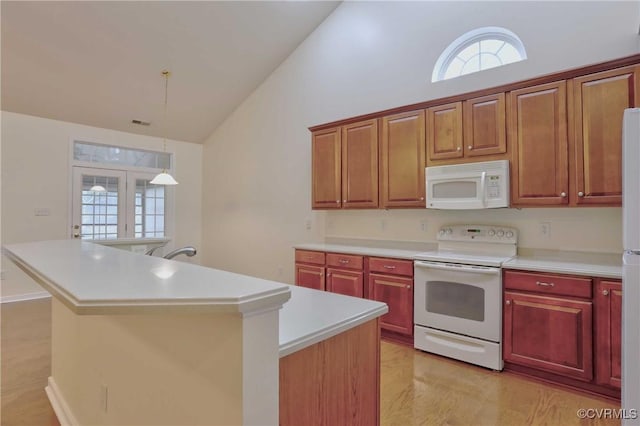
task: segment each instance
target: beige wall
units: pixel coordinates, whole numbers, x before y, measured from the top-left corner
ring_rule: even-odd
[[[234,112],[207,140],[204,147],[203,206],[207,219],[203,223],[203,264],[266,278],[293,282],[293,243],[321,241],[327,236],[352,236],[381,239],[433,241],[436,227],[446,222],[506,223],[521,228],[523,245],[536,248],[560,248],[597,251],[620,251],[620,209],[537,209],[450,213],[421,210],[398,211],[315,212],[310,209],[310,126],[340,119],[496,85],[637,53],[640,45],[637,31],[640,2],[581,2],[578,8],[574,2],[345,2],[250,96]],[[517,33],[526,45],[529,60],[435,84],[430,82],[433,66],[441,51],[458,36],[474,28],[496,25]],[[551,222],[551,238],[541,238],[537,230],[541,221]],[[427,232],[421,231],[420,222],[427,220]],[[385,219],[385,230],[381,230],[380,219]]]
[[[74,139],[146,149],[162,150],[161,139],[2,111],[1,121],[1,188],[2,210],[1,214],[2,244],[69,238],[70,205],[71,144]],[[175,154],[175,176],[180,183],[175,189],[176,208],[175,213],[175,235],[171,244],[177,247],[189,244],[200,247],[201,243],[202,157],[202,145],[167,140],[167,150]],[[3,298],[41,292],[41,288],[28,278],[10,262],[3,258],[2,264],[3,278],[0,289]],[[34,216],[35,208],[48,208],[50,216]],[[199,261],[198,255],[190,260]]]

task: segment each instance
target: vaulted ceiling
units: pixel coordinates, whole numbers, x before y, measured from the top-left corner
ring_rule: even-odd
[[[1,1],[0,5],[1,21],[1,100],[2,110],[130,132],[200,143],[262,82],[269,76],[340,3],[335,1],[207,2],[174,1],[162,2],[115,2]],[[169,69],[167,119],[163,119],[165,82],[161,72]],[[132,125],[132,120],[151,122],[150,126]]]

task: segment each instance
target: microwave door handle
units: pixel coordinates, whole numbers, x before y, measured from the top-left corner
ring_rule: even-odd
[[[481,174],[481,179],[480,183],[481,189],[480,198],[482,201],[483,208],[487,208],[486,189],[486,173],[484,170]]]

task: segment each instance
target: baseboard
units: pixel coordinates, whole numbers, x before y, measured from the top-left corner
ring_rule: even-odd
[[[38,292],[8,296],[0,297],[0,304],[8,303],[17,302],[47,298],[51,297],[51,294],[45,291],[41,291],[43,292]]]
[[[46,393],[53,409],[61,426],[74,426],[79,424],[73,415],[69,407],[63,397],[52,376],[48,377],[48,384],[45,388]]]

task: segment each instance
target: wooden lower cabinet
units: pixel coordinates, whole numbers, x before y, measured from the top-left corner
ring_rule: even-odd
[[[622,332],[621,328],[622,312],[622,282],[613,280],[599,280],[596,285],[595,299],[595,322],[596,328],[595,341],[596,383],[621,389],[621,340]]]
[[[621,355],[622,285],[620,280],[537,272],[504,270],[503,337],[503,356],[506,370],[518,373],[592,393],[620,400],[621,378]]]
[[[370,273],[368,282],[370,299],[376,300],[386,303],[389,308],[389,312],[380,318],[381,328],[387,330],[411,336],[413,335],[413,279],[411,278]]]
[[[504,329],[504,360],[552,372],[585,381],[591,381],[593,373],[592,361],[592,303],[590,302],[551,297],[505,292]]]
[[[319,290],[325,290],[325,268],[320,266],[296,264],[295,268],[296,280],[296,285]]]
[[[357,297],[363,297],[364,272],[360,271],[355,271],[331,268],[327,268],[326,279],[326,290],[330,292]]]
[[[295,250],[295,284],[299,286],[320,290],[325,290],[325,253],[323,252],[304,250]]]
[[[331,338],[284,357],[280,359],[279,380],[279,409],[281,426],[297,425],[314,426],[349,425],[374,426],[380,423],[379,403],[380,399],[380,338],[378,320],[375,319]]]

